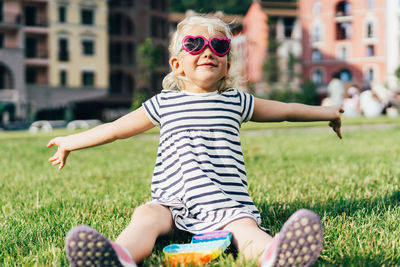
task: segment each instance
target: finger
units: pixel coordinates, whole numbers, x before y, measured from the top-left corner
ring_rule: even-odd
[[[58,157],[54,155],[55,156],[50,157],[48,161],[51,162],[57,159],[58,159]]]
[[[340,139],[342,139],[341,129],[339,128],[335,130],[335,131]]]
[[[61,160],[59,159],[57,160],[56,160],[53,162],[52,163],[53,167],[55,165],[57,165],[61,163]]]
[[[344,109],[341,107],[339,111],[340,113],[344,113]]]
[[[48,148],[52,147],[55,143],[54,143],[53,139],[52,141],[51,139],[47,145]]]
[[[66,162],[61,162],[60,167],[59,165],[58,170],[60,170],[64,167],[65,163]]]

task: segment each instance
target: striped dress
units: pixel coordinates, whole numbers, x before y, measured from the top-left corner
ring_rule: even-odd
[[[261,221],[259,213],[248,193],[248,187],[239,134],[241,123],[247,121],[251,118],[254,107],[253,96],[235,89],[230,89],[222,93],[215,92],[209,93],[192,93],[184,91],[176,91],[164,90],[159,94],[146,101],[143,105],[150,120],[156,125],[160,125],[160,140],[158,148],[157,157],[151,185],[152,201],[169,207],[177,228],[195,234],[220,229],[228,223],[240,218],[252,218],[260,225]]]

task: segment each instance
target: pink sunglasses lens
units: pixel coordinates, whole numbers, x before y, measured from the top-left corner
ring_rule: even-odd
[[[188,37],[183,40],[183,48],[188,52],[191,54],[196,54],[200,53],[205,45],[205,41],[203,38],[199,37]]]
[[[230,52],[230,40],[227,38],[220,38],[214,37],[209,40],[209,44],[203,37],[199,36],[194,37],[190,36],[188,36],[184,38],[182,43],[183,45],[184,50],[193,55],[199,54],[203,51],[207,44],[209,45],[211,49],[215,54],[219,56],[223,56]]]
[[[230,49],[230,43],[228,39],[223,39],[213,38],[210,40],[210,44],[212,48],[213,48],[217,55],[224,55],[228,53]]]

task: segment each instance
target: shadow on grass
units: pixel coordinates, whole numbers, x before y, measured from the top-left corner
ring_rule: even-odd
[[[349,217],[356,217],[362,215],[364,219],[370,215],[378,217],[380,213],[387,211],[390,208],[394,210],[400,205],[400,190],[393,193],[369,199],[337,199],[330,198],[323,202],[310,203],[302,201],[298,201],[287,203],[282,203],[278,202],[272,203],[256,203],[256,206],[260,208],[261,214],[263,221],[264,227],[271,228],[273,235],[277,233],[285,222],[296,210],[304,208],[314,211],[322,217],[333,219],[342,216]],[[363,257],[359,255],[345,255],[340,258],[333,258],[334,263],[320,258],[315,265],[322,266],[375,266],[390,265],[390,263],[384,262],[384,257],[381,255],[376,255],[376,257]]]
[[[363,210],[366,215],[383,208],[398,206],[400,202],[400,191],[396,191],[389,195],[382,196],[378,198],[368,199],[336,199],[330,198],[323,202],[308,203],[303,201],[298,201],[287,203],[282,203],[278,202],[272,203],[256,203],[256,206],[260,209],[264,224],[267,223],[266,227],[274,227],[270,229],[276,230],[277,223],[279,230],[288,217],[297,210],[303,208],[312,210],[321,216],[322,215],[330,217],[335,217],[339,215],[346,214],[347,216],[351,216],[357,213],[358,211]]]

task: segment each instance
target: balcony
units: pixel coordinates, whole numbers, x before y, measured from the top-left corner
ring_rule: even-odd
[[[24,30],[26,33],[33,34],[49,34],[48,21],[47,19],[41,19],[43,20],[29,21],[25,21],[24,24],[25,25]]]
[[[342,1],[338,3],[336,7],[335,17],[335,21],[338,22],[344,22],[348,21],[352,19],[352,8],[351,4],[347,1]]]
[[[49,1],[47,0],[24,0],[21,2],[26,3],[46,3]],[[68,2],[68,0],[63,0],[64,2]]]
[[[26,50],[25,53],[25,64],[31,66],[47,66],[49,63],[48,55],[48,51],[44,49],[41,49],[37,50]]]
[[[21,16],[18,14],[7,14],[7,13],[0,16],[0,28],[3,29],[18,29],[22,25],[21,21],[22,22]]]
[[[48,20],[47,18],[43,18],[41,19],[30,20],[25,19],[24,24],[25,26],[30,27],[48,27]]]
[[[21,16],[20,14],[16,14],[6,13],[0,16],[0,23],[3,24],[9,24],[14,25],[12,24],[20,25],[22,20],[21,21]]]

